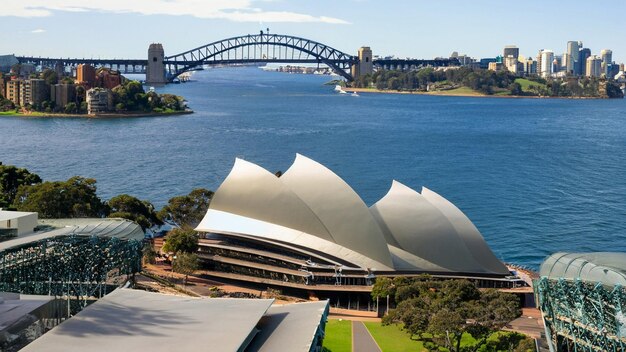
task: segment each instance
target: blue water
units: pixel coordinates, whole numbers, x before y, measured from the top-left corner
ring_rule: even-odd
[[[89,119],[0,117],[0,161],[25,167],[49,180],[61,180],[77,175],[97,178],[99,195],[105,199],[121,193],[128,193],[162,206],[172,196],[184,194],[197,187],[216,189],[229,172],[235,157],[241,157],[274,171],[288,169],[297,151],[323,163],[346,180],[369,205],[386,193],[393,178],[418,190],[423,184],[452,201],[472,219],[498,256],[508,262],[536,267],[547,254],[557,251],[626,251],[626,100],[487,99],[477,98],[363,94],[359,97],[335,94],[332,86],[323,86],[328,77],[267,73],[255,68],[210,69],[195,75],[196,82],[165,87],[158,90],[185,96],[196,113],[182,116],[144,118]]]

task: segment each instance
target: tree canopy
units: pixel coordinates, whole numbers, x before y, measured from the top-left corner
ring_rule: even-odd
[[[69,218],[92,217],[101,217],[106,215],[106,205],[100,200],[96,194],[96,180],[94,179],[76,176],[64,181],[45,182],[32,185],[20,185],[12,206],[21,211],[25,211],[38,212],[40,218]]]
[[[374,297],[392,296],[397,304],[396,308],[390,310],[388,315],[383,318],[383,324],[397,323],[402,324],[408,333],[425,341],[425,347],[433,351],[437,351],[442,347],[454,352],[465,351],[475,351],[487,343],[487,338],[494,332],[504,327],[507,323],[521,315],[518,299],[513,295],[493,290],[479,291],[474,284],[466,280],[454,280],[436,281],[426,277],[413,279],[403,278],[398,280],[392,279],[378,278],[372,293]],[[470,346],[461,346],[461,341],[463,334],[469,334],[476,339],[476,343]]]
[[[162,248],[163,252],[173,253],[177,255],[180,253],[192,253],[197,251],[199,247],[198,240],[199,242],[198,236],[196,232],[190,229],[186,229],[176,228],[169,232],[165,239],[165,242]]]
[[[10,165],[3,165],[0,162],[0,206],[2,208],[11,206],[14,201],[16,195],[19,187],[23,185],[30,185],[37,184],[42,182],[41,178],[36,174],[30,172],[24,168],[20,168]]]
[[[169,200],[167,205],[160,210],[159,216],[162,220],[170,222],[182,228],[195,228],[200,222],[208,209],[209,205],[214,193],[212,191],[202,188],[192,190],[188,195],[174,197]]]
[[[161,225],[163,222],[158,218],[153,205],[149,202],[140,200],[137,198],[127,194],[123,194],[114,197],[109,200],[107,204],[108,204],[111,218],[116,217],[128,219],[137,222],[144,230],[151,227],[154,225]]]

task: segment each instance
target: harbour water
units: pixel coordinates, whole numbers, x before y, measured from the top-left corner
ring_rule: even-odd
[[[369,206],[385,195],[393,178],[417,190],[423,185],[448,198],[471,218],[499,257],[507,262],[537,267],[546,255],[556,251],[626,251],[626,100],[501,99],[381,94],[362,94],[358,97],[334,92],[334,85],[325,86],[329,76],[298,75],[270,72],[248,67],[209,70],[196,73],[190,83],[167,86],[156,90],[185,96],[196,114],[166,117],[96,119],[0,117],[0,162],[28,168],[46,180],[64,180],[75,175],[97,178],[99,194],[104,200],[124,192],[152,202],[159,208],[171,197],[184,194],[197,187],[216,189],[229,172],[235,157],[241,157],[274,171],[287,169],[298,152],[323,163],[344,178]]]

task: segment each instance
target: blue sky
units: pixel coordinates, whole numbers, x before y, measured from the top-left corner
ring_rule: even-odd
[[[479,58],[497,56],[509,44],[520,46],[520,54],[536,56],[538,49],[550,49],[559,54],[565,51],[567,40],[580,40],[597,55],[603,48],[613,49],[613,59],[618,62],[626,62],[626,25],[620,18],[626,11],[626,1],[615,1],[600,5],[590,1],[569,0],[565,1],[536,0],[514,1],[388,0],[110,0],[2,0],[0,54],[76,57],[106,57],[143,58],[151,41],[163,43],[167,56],[228,37],[257,32],[269,26],[271,33],[291,34],[319,41],[346,52],[355,53],[360,45],[372,46],[374,54],[424,58],[447,56],[453,51]]]

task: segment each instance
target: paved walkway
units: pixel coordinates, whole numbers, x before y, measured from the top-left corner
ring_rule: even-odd
[[[362,321],[352,321],[352,352],[382,352]]]

